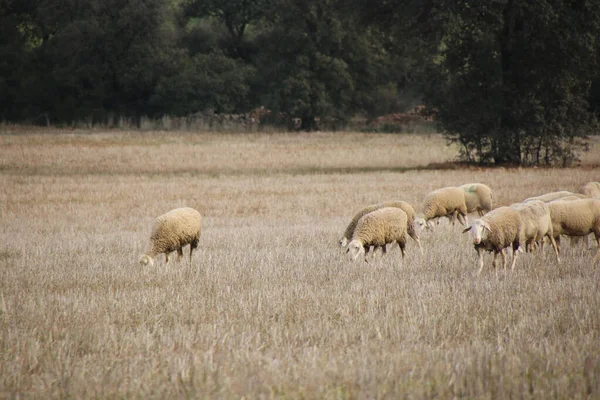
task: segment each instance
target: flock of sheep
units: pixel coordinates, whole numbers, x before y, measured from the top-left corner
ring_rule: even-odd
[[[423,252],[419,236],[423,229],[432,229],[440,218],[446,217],[453,225],[457,219],[464,227],[463,233],[470,232],[478,255],[479,274],[483,268],[483,250],[494,253],[493,266],[496,267],[496,257],[501,254],[505,269],[507,249],[512,246],[513,254],[511,268],[513,269],[521,251],[534,251],[539,247],[543,252],[544,238],[550,243],[559,262],[559,248],[561,235],[579,239],[584,238],[593,233],[599,246],[595,258],[600,260],[600,182],[590,182],[583,185],[577,193],[566,191],[553,192],[526,199],[519,203],[493,209],[493,192],[487,185],[480,183],[471,183],[456,187],[448,187],[435,190],[425,196],[418,215],[410,204],[404,201],[389,201],[365,207],[352,218],[339,242],[341,247],[347,247],[347,253],[355,260],[361,255],[366,259],[369,252],[379,249],[386,253],[388,244],[397,243],[405,257],[407,236],[412,238]],[[190,244],[190,264],[193,251],[198,246],[202,224],[202,218],[199,211],[186,207],[172,210],[156,219],[151,235],[147,251],[140,259],[140,263],[153,265],[155,258],[161,254],[165,254],[167,263],[171,252],[177,251],[179,261],[183,256],[183,247]],[[479,218],[469,224],[467,214],[479,213]]]

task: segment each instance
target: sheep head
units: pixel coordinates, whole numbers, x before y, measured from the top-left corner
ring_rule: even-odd
[[[355,260],[362,254],[363,255],[365,254],[365,250],[363,245],[360,240],[356,239],[351,241],[348,245],[347,252],[352,259]]]
[[[463,231],[463,234],[470,231],[473,237],[474,244],[480,244],[485,235],[485,231],[492,231],[488,222],[482,219],[476,219],[472,224],[467,226]]]
[[[143,254],[145,255],[142,255],[139,261],[140,264],[145,266],[149,264],[152,266],[154,265],[154,259],[148,255],[147,254]]]
[[[434,225],[432,221],[433,220],[427,220],[422,216],[417,216],[414,221],[414,227],[417,234],[421,232],[425,229],[432,229]]]

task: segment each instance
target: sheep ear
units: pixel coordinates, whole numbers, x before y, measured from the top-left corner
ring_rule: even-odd
[[[486,229],[491,232],[491,228],[488,222],[482,220],[482,226]]]
[[[463,234],[469,232],[471,229],[471,225],[467,226],[462,232]]]

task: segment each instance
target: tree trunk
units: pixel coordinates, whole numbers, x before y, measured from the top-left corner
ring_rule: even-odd
[[[317,125],[315,119],[312,115],[308,114],[305,114],[302,116],[300,130],[306,131],[309,132],[317,130]]]

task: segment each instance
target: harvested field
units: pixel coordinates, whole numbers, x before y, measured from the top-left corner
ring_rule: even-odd
[[[42,129],[1,125],[0,129],[0,398],[442,398],[496,398],[577,399],[600,398],[600,267],[592,264],[597,245],[590,251],[563,243],[562,264],[558,266],[551,251],[522,254],[514,271],[491,270],[491,255],[486,255],[484,272],[477,278],[476,254],[466,234],[445,222],[420,237],[426,254],[422,255],[410,238],[404,261],[397,246],[367,262],[350,262],[336,243],[355,212],[367,205],[395,198],[417,206],[425,194],[436,188],[480,181],[493,188],[497,207],[553,190],[576,190],[587,181],[600,181],[600,137],[592,138],[591,151],[582,156],[582,167],[565,169],[448,168],[457,152],[440,135],[331,133],[293,134],[229,134]],[[185,262],[142,267],[136,262],[146,247],[154,217],[181,205],[197,208],[204,217],[201,240],[191,267]]]

